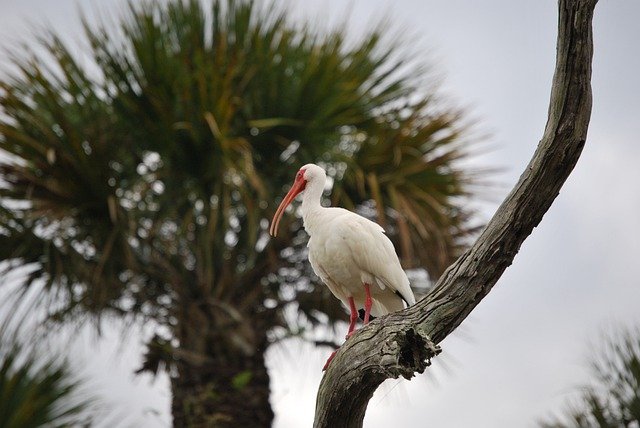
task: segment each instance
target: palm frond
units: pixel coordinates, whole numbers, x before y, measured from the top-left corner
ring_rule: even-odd
[[[637,426],[640,422],[640,328],[624,328],[612,334],[604,335],[603,348],[592,357],[591,366],[593,377],[591,384],[582,388],[577,398],[567,408],[564,414],[539,424],[547,428],[564,428],[599,427],[604,428]]]
[[[16,323],[4,319],[0,325],[0,427],[7,428],[90,426],[98,412],[97,400],[87,395],[83,383],[73,374],[69,363],[54,356],[45,356],[33,345],[20,339],[20,334],[26,332],[15,327]]]

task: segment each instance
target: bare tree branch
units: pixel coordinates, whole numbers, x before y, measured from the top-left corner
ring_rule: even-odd
[[[447,269],[431,292],[414,306],[405,310],[374,321],[348,340],[337,353],[321,382],[317,398],[314,426],[318,428],[361,427],[368,402],[376,389],[386,379],[402,376],[408,379],[416,372],[422,373],[429,364],[429,359],[440,351],[436,345],[457,327],[489,292],[505,270],[512,262],[522,243],[538,224],[558,194],[561,187],[575,166],[585,142],[591,110],[591,62],[593,49],[592,36],[592,17],[597,0],[559,0],[559,28],[557,46],[557,58],[546,128],[534,156],[516,184],[473,246]]]

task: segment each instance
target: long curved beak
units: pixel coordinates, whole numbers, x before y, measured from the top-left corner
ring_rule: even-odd
[[[289,191],[284,198],[278,208],[272,220],[269,232],[271,236],[276,237],[279,225],[281,219],[284,214],[286,207],[294,200],[297,195],[303,191],[306,185],[306,181],[303,179],[299,180],[296,180]]]

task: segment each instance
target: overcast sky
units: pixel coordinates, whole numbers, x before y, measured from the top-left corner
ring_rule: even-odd
[[[365,427],[414,426],[453,427],[533,427],[537,419],[562,408],[572,389],[588,380],[586,361],[604,328],[640,323],[640,165],[640,25],[640,3],[636,0],[601,0],[595,16],[593,79],[594,105],[587,143],[579,163],[558,198],[492,292],[453,335],[442,342],[443,351],[426,374],[411,381],[387,381],[369,403]],[[487,218],[510,189],[533,153],[544,128],[554,63],[557,19],[556,1],[369,0],[351,1],[308,0],[304,2],[274,2],[289,6],[296,18],[342,23],[347,15],[349,31],[359,34],[369,28],[372,20],[389,16],[393,28],[401,29],[445,77],[445,92],[479,119],[482,130],[490,132],[493,151],[481,159],[482,164],[503,167],[498,191],[482,213]],[[87,365],[92,383],[131,424],[150,427],[170,425],[170,392],[166,376],[152,383],[148,378],[134,378],[131,373],[139,361],[139,335],[132,333],[130,339],[121,345],[118,330],[109,330],[102,343],[85,337],[74,348]],[[311,426],[316,392],[328,350],[291,342],[274,347],[268,352],[277,428]],[[26,37],[27,22],[44,23],[56,31],[74,39],[80,38],[77,5],[99,5],[104,10],[115,10],[126,2],[119,0],[0,0],[0,45]]]

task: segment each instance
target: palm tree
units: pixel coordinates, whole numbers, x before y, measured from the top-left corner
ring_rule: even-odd
[[[472,228],[467,204],[476,175],[461,170],[459,162],[469,155],[469,125],[459,110],[445,106],[423,78],[426,68],[403,55],[379,28],[355,42],[342,30],[320,33],[288,21],[284,12],[248,1],[214,1],[209,9],[195,0],[132,6],[117,26],[95,28],[85,23],[86,48],[79,53],[52,33],[39,37],[40,49],[28,55],[14,53],[12,74],[1,80],[0,148],[9,157],[0,167],[0,259],[30,268],[25,287],[42,280],[48,293],[42,293],[44,306],[55,300],[48,318],[61,322],[99,319],[105,314],[133,316],[158,326],[158,333],[150,339],[143,370],[169,370],[172,377],[173,415],[175,426],[269,426],[273,417],[263,353],[270,344],[291,334],[305,335],[313,326],[344,320],[344,310],[308,270],[300,221],[289,215],[277,239],[268,239],[268,221],[298,166],[310,162],[322,163],[334,179],[332,202],[355,209],[384,223],[407,268],[423,265],[433,279],[460,253]]]
[[[577,428],[588,427],[611,428],[638,427],[640,423],[640,329],[623,329],[619,332],[605,337],[603,349],[591,363],[594,381],[591,385],[581,388],[577,398],[572,405],[568,407],[561,417],[541,423],[542,428]]]

